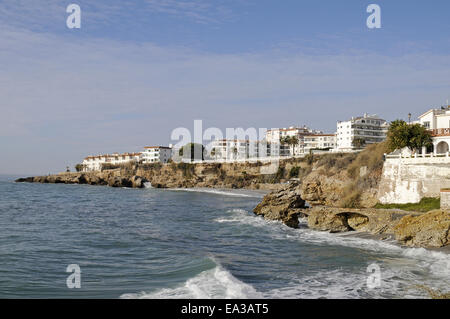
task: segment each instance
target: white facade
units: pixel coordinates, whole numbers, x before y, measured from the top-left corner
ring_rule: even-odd
[[[166,163],[171,159],[172,155],[172,149],[168,147],[158,146],[152,146],[150,147],[145,147],[143,152],[141,154],[141,158],[140,158],[142,163]]]
[[[324,133],[321,131],[313,130],[305,126],[303,127],[296,127],[282,128],[278,128],[267,130],[265,136],[265,140],[269,143],[279,143],[282,138],[289,137],[296,137],[300,139],[300,137],[305,135],[312,134],[319,134]]]
[[[295,137],[299,140],[297,145],[289,145],[283,144],[279,146],[278,152],[280,156],[296,156],[304,154],[314,147],[310,147],[311,145],[319,142],[320,138],[312,137],[310,136],[325,136],[322,131],[317,130],[313,130],[305,126],[303,127],[296,127],[282,128],[272,129],[267,131],[265,137],[265,141],[270,145],[274,145],[279,144],[282,139],[288,137]],[[331,144],[336,142],[326,141],[325,144]],[[305,141],[308,137],[307,144],[309,145],[305,145]],[[320,148],[326,148],[324,147],[317,147]],[[332,149],[334,146],[331,146]],[[326,139],[328,140],[328,136]]]
[[[309,153],[311,149],[312,150],[330,150],[336,148],[336,134],[311,134],[313,135],[308,135],[303,137],[303,144],[300,150],[302,154],[303,153]]]
[[[355,138],[359,138],[364,140],[366,145],[384,141],[386,138],[389,125],[385,120],[380,118],[376,115],[371,115],[363,114],[365,116],[353,118],[348,121],[340,121],[337,123],[336,144],[336,149],[339,151],[351,151],[357,148],[352,145]]]
[[[83,170],[86,171],[98,171],[102,169],[102,165],[105,164],[118,165],[127,163],[132,162],[139,162],[141,153],[126,153],[122,154],[114,153],[115,154],[110,154],[94,156],[89,156],[84,159],[82,163],[84,167]]]
[[[217,160],[231,160],[246,159],[251,158],[258,157],[258,141],[240,140],[233,140],[221,139],[212,141],[210,145],[210,158]]]
[[[437,154],[444,154],[449,152],[450,140],[450,106],[439,109],[432,109],[425,113],[419,116],[419,123],[431,131],[433,138],[433,152]]]

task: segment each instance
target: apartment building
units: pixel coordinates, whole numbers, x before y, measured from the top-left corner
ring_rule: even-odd
[[[144,147],[144,151],[141,154],[140,161],[145,164],[152,163],[166,163],[171,159],[172,155],[172,148],[168,147],[160,146],[147,146],[149,147]]]
[[[310,134],[312,135],[307,135],[303,137],[302,143],[298,153],[302,154],[303,153],[308,153],[314,150],[330,150],[336,148],[336,134]]]
[[[235,160],[253,158],[258,157],[259,150],[257,141],[242,140],[232,139],[219,139],[211,142],[210,147],[210,158],[217,160]]]
[[[372,115],[364,114],[363,116],[355,117],[348,121],[341,121],[337,122],[336,145],[336,149],[339,151],[350,151],[360,148],[354,144],[355,139],[363,141],[365,145],[382,142],[386,139],[387,133],[389,126],[386,120],[382,119],[376,115]]]

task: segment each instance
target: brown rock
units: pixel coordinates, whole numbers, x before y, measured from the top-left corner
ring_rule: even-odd
[[[262,202],[255,207],[254,212],[257,215],[263,216],[265,219],[281,221],[288,226],[294,228],[298,228],[299,223],[298,218],[301,213],[300,208],[304,208],[305,202],[301,197],[298,183],[290,183],[282,189],[278,191],[269,194],[264,197]]]
[[[404,216],[394,228],[395,236],[397,240],[408,246],[435,247],[441,247],[450,245],[450,212],[446,211],[434,211],[418,216]]]

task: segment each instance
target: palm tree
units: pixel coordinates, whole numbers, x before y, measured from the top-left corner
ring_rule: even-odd
[[[297,136],[292,136],[289,140],[288,144],[292,146],[292,150],[291,154],[293,157],[294,153],[295,146],[299,144],[299,140]]]

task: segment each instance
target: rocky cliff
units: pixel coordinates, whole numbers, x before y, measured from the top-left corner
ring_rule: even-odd
[[[403,245],[419,247],[441,247],[450,245],[449,231],[450,227],[450,212],[442,211],[429,212],[425,214],[407,212],[399,210],[373,208],[377,203],[378,188],[383,170],[383,154],[386,147],[382,144],[371,146],[358,154],[332,154],[310,159],[307,173],[301,178],[301,182],[292,183],[280,189],[265,196],[262,202],[254,209],[254,213],[270,220],[278,220],[295,229],[299,226],[298,217],[305,217],[309,228],[319,231],[325,231],[335,233],[355,231],[361,231],[376,235],[395,238]],[[310,204],[310,208],[301,207],[306,203]]]
[[[123,165],[116,168],[93,172],[63,173],[54,175],[20,178],[16,182],[56,183],[102,185],[117,187],[129,187],[142,188],[146,182],[151,183],[152,187],[159,188],[182,188],[201,187],[262,189],[275,190],[279,188],[281,183],[286,182],[289,177],[288,172],[294,167],[301,164],[302,160],[282,160],[277,167],[270,163],[255,162],[251,163],[202,163],[198,164],[182,163],[158,164],[135,164]]]
[[[254,210],[254,214],[262,216],[266,219],[280,221],[292,228],[299,228],[299,217],[307,218],[307,224],[310,229],[335,233],[358,231],[394,238],[404,245],[415,247],[442,247],[450,245],[450,211],[434,211],[426,213],[412,213],[399,210],[367,208],[347,208],[324,206],[315,206],[308,208],[304,207],[305,202],[302,196],[302,186],[298,184],[292,184],[265,196],[263,200]]]

